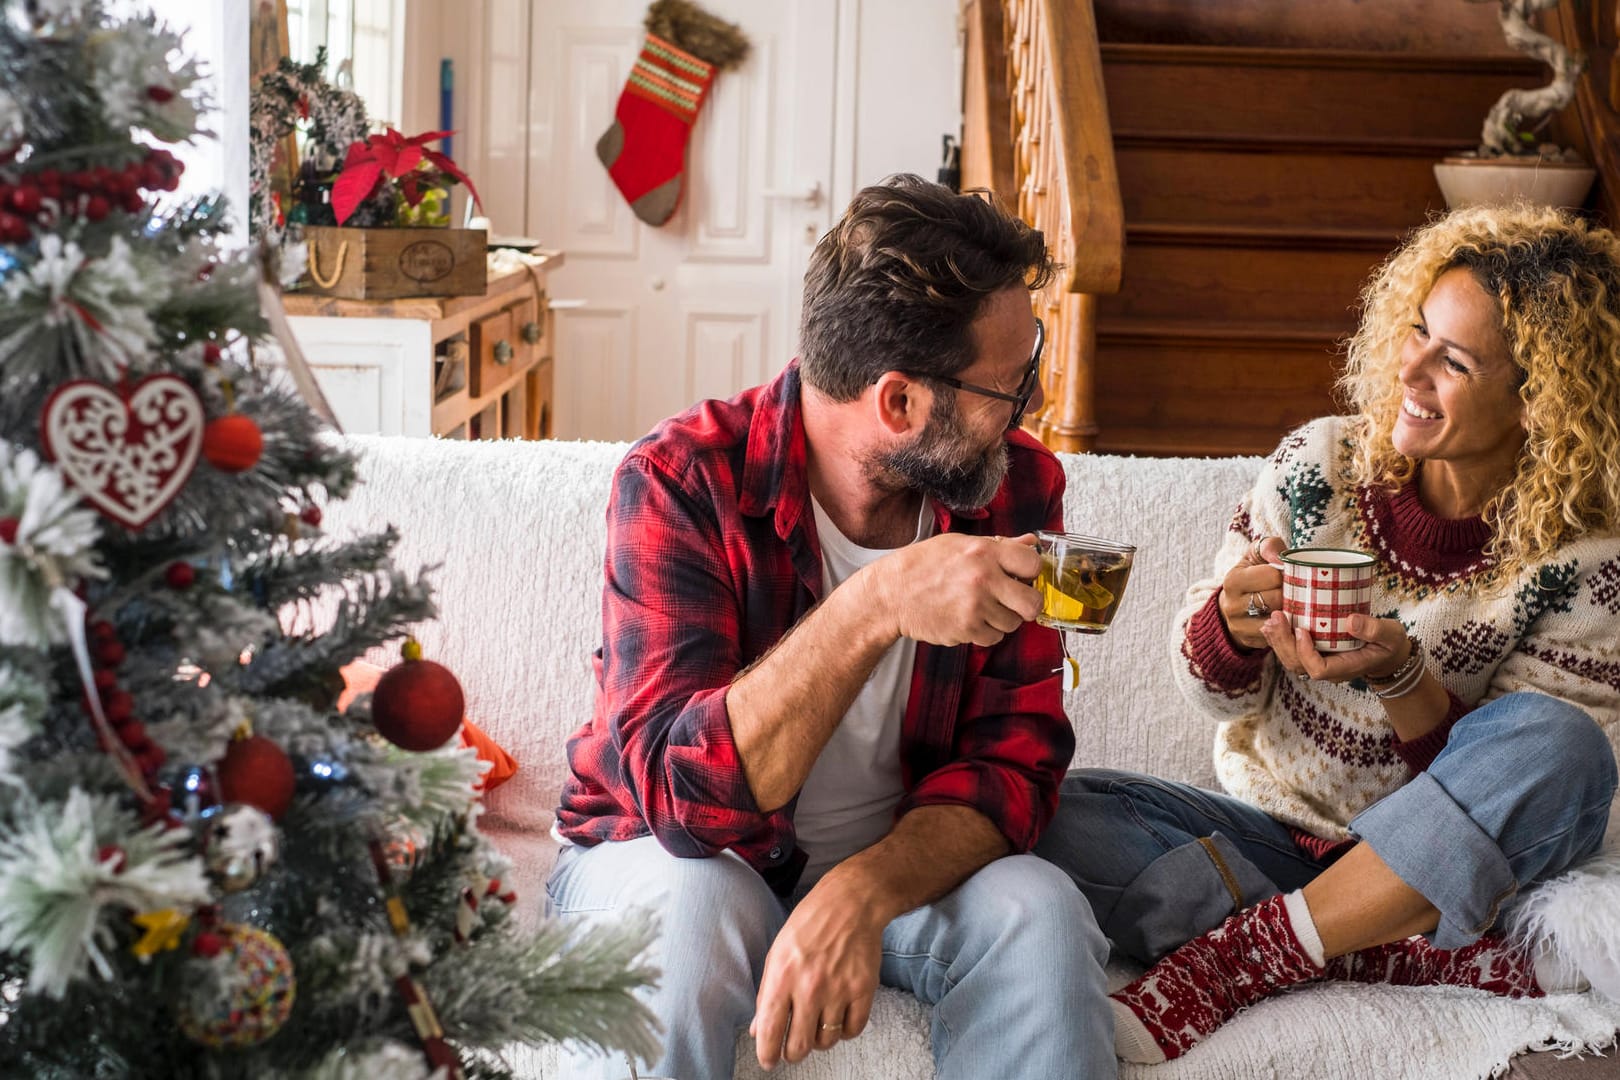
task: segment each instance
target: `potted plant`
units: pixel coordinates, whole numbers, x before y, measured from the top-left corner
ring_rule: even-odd
[[[1540,130],[1571,101],[1586,61],[1583,54],[1569,52],[1562,44],[1531,26],[1530,19],[1535,13],[1556,7],[1560,0],[1465,0],[1497,3],[1504,36],[1511,46],[1547,64],[1553,72],[1553,81],[1537,89],[1509,89],[1497,100],[1484,121],[1477,149],[1447,158],[1433,167],[1440,187],[1449,207],[1523,200],[1555,206],[1576,207],[1582,204],[1596,174],[1577,154],[1541,140]]]

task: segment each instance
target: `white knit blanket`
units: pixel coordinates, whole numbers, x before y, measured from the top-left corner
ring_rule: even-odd
[[[590,713],[593,688],[588,655],[599,642],[604,514],[612,470],[626,448],[621,444],[482,443],[360,438],[365,483],[348,503],[327,508],[327,527],[339,535],[394,522],[405,536],[398,551],[402,565],[443,564],[433,576],[442,617],[418,633],[428,655],[455,669],[468,693],[469,713],[517,757],[520,774],[491,795],[484,826],[514,859],[525,918],[537,918],[553,850],[546,834],[566,766],[563,741]],[[1171,619],[1188,582],[1207,573],[1214,544],[1258,463],[1257,459],[1167,460],[1066,455],[1068,527],[1135,542],[1140,552],[1121,613],[1109,634],[1078,643],[1082,686],[1065,701],[1078,735],[1077,764],[1133,768],[1211,786],[1212,728],[1189,715],[1168,674]],[[1446,1080],[1500,1075],[1513,1055],[1528,1049],[1594,1050],[1612,1045],[1620,1023],[1620,1005],[1591,992],[1518,1003],[1471,991],[1334,985],[1297,990],[1248,1010],[1183,1059],[1160,1067],[1123,1069],[1131,1080],[1432,1078]],[[923,1080],[932,1076],[925,1011],[907,996],[885,989],[863,1037],[771,1075],[809,1080]],[[1568,930],[1572,922],[1591,921],[1617,978],[1610,991],[1620,998],[1620,881],[1579,881],[1548,918]],[[556,1077],[555,1049],[512,1048],[508,1056],[524,1076]],[[739,1043],[739,1079],[761,1080],[746,1038]]]

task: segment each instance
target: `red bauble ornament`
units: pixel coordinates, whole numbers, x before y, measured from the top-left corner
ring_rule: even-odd
[[[176,590],[186,590],[195,582],[195,571],[191,564],[181,561],[177,561],[169,566],[165,572],[165,580],[167,585]]]
[[[431,661],[407,659],[383,675],[375,689],[372,701],[372,721],[383,736],[402,749],[419,752],[436,749],[448,741],[460,727],[465,711],[463,690],[455,677],[446,667]]]
[[[295,773],[290,759],[278,745],[260,735],[232,741],[215,770],[221,802],[247,804],[258,808],[278,821],[289,807],[294,793]]]
[[[258,425],[250,418],[237,412],[209,421],[204,432],[201,452],[204,458],[218,470],[230,473],[240,473],[253,467],[260,458],[263,448],[263,437]]]

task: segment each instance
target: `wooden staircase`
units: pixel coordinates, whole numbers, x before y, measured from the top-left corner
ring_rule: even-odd
[[[1106,127],[1124,243],[1117,292],[1105,278],[1081,304],[1047,296],[1040,301],[1057,314],[1066,302],[1084,320],[1070,340],[1095,344],[1092,354],[1057,358],[1045,384],[1051,401],[1032,425],[1055,448],[1158,455],[1267,453],[1294,424],[1331,411],[1339,343],[1354,329],[1359,292],[1372,271],[1410,229],[1444,207],[1431,170],[1436,159],[1474,144],[1485,113],[1504,88],[1543,83],[1544,70],[1503,45],[1492,5],[1353,0],[1006,0],[1000,29],[1012,55],[1035,39],[1090,29],[1107,101]],[[1033,185],[1016,152],[1031,136],[1013,123],[1014,162],[998,179],[988,139],[981,159],[974,149],[973,79],[971,75],[964,181],[1006,185],[1008,172],[1023,194]],[[1044,92],[1015,58],[1008,83],[1016,119],[1021,93],[1038,102]],[[975,18],[987,41],[996,33],[971,0],[966,5],[971,57]],[[1023,198],[1025,218],[1054,233]],[[1090,391],[1091,401],[1078,406],[1072,397]]]

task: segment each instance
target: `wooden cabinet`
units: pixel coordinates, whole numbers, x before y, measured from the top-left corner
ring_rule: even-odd
[[[349,433],[468,438],[550,438],[553,430],[553,330],[546,290],[547,274],[562,263],[562,254],[552,252],[534,266],[491,277],[484,295],[379,301],[347,300],[292,294],[284,299],[292,328],[344,430]]]

